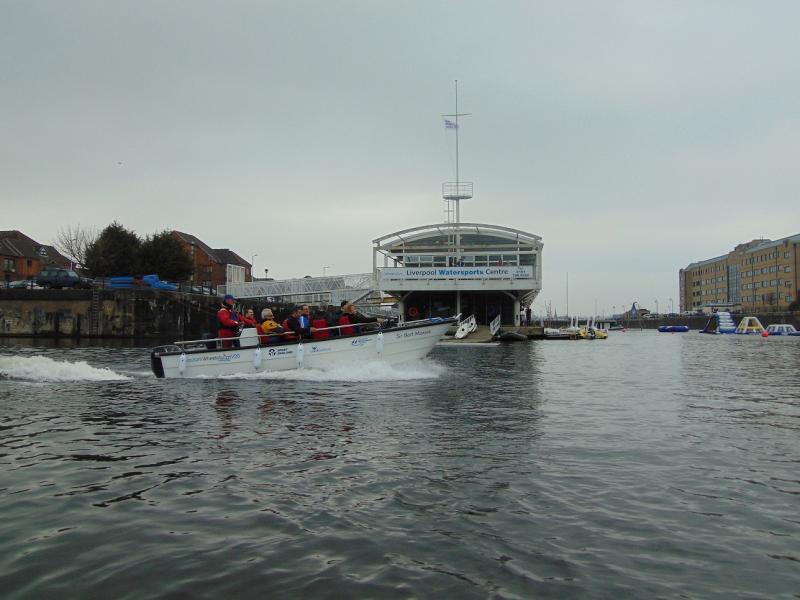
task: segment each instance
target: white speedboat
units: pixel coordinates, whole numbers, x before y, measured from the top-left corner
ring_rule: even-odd
[[[230,343],[232,339],[210,339],[183,341],[154,348],[151,352],[151,367],[157,378],[213,377],[227,375],[248,374],[304,368],[323,369],[351,365],[366,361],[377,360],[390,364],[397,364],[424,358],[452,324],[457,323],[458,317],[419,320],[384,329],[363,325],[346,327],[361,327],[363,332],[324,339],[310,339],[261,344],[255,328],[244,329],[240,337],[233,339],[237,347],[218,347],[224,343]],[[339,326],[327,329],[336,330],[343,328]]]

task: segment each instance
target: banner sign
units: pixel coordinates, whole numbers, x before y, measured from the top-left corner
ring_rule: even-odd
[[[493,266],[491,267],[423,267],[419,268],[391,267],[379,268],[380,278],[384,281],[444,280],[502,280],[533,279],[533,266]]]

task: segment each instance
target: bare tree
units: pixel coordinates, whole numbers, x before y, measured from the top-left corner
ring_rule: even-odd
[[[93,245],[99,235],[95,228],[91,227],[85,227],[78,224],[74,226],[68,225],[59,229],[53,245],[57,250],[72,260],[77,265],[84,266],[88,248]]]

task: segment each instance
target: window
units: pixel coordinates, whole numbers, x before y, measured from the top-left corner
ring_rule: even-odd
[[[504,265],[509,266],[518,266],[518,256],[515,254],[504,254],[502,258]]]
[[[785,297],[785,299],[787,302],[791,302],[793,301],[793,297],[791,294],[787,294]]]
[[[9,272],[13,272],[15,271],[15,267],[14,260],[12,259],[7,258],[5,259],[4,260],[4,271]]]
[[[791,272],[791,268],[790,266],[786,266],[784,269],[784,272],[788,273]]]

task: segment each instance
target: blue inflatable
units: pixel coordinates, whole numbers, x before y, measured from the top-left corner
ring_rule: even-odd
[[[663,325],[658,327],[658,332],[688,332],[690,328],[686,325]]]

